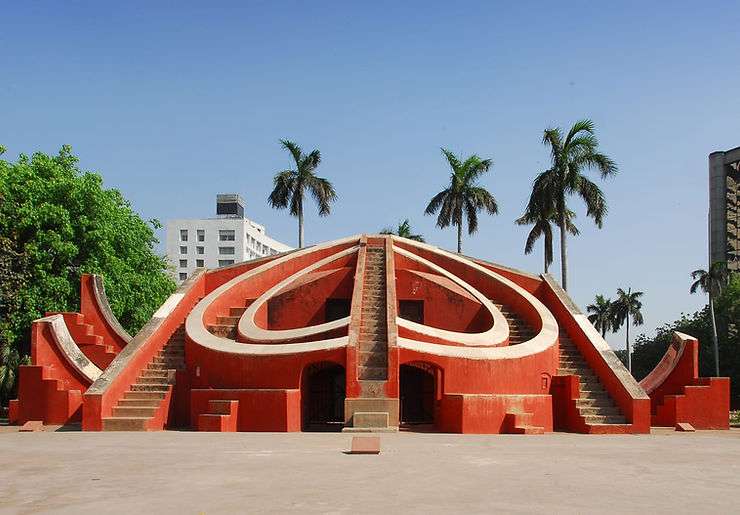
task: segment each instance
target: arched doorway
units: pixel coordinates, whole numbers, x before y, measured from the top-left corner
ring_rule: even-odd
[[[302,382],[302,418],[304,431],[341,431],[344,424],[345,376],[345,369],[340,365],[328,362],[323,362],[307,366],[303,373]]]
[[[400,365],[400,407],[401,423],[406,426],[414,426],[434,424],[436,407],[436,384],[439,371],[428,365],[421,363],[417,364]]]

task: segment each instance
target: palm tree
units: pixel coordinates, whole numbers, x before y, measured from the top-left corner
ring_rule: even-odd
[[[441,149],[452,170],[450,178],[450,185],[432,198],[425,210],[425,215],[432,215],[439,211],[437,219],[437,227],[444,228],[452,225],[457,227],[457,252],[461,254],[463,215],[467,218],[468,234],[472,234],[478,230],[478,211],[484,209],[491,215],[498,213],[497,202],[491,193],[484,188],[477,185],[477,180],[490,169],[493,162],[489,159],[482,159],[475,154],[470,156],[463,162],[450,151]]]
[[[588,319],[601,334],[604,339],[607,332],[613,331],[615,326],[614,308],[611,299],[607,298],[600,294],[595,296],[595,302],[587,306]]]
[[[626,346],[628,362],[628,370],[632,373],[632,365],[629,328],[630,324],[630,316],[634,326],[638,326],[644,323],[643,317],[641,312],[642,304],[640,300],[644,292],[638,291],[632,292],[631,288],[626,291],[618,287],[617,292],[617,299],[612,303],[614,314],[614,321],[613,332],[618,331],[622,325],[626,323]]]
[[[282,147],[289,151],[295,163],[296,168],[282,171],[276,174],[274,178],[274,188],[268,199],[269,204],[274,208],[279,209],[289,207],[291,216],[297,216],[299,227],[298,246],[302,249],[304,240],[303,207],[305,192],[310,192],[319,206],[319,216],[326,216],[330,214],[332,202],[336,200],[337,196],[331,183],[326,179],[317,176],[315,172],[321,161],[320,150],[313,150],[309,155],[303,154],[302,149],[295,143],[288,140],[280,140]]]
[[[533,211],[528,211],[514,222],[518,225],[533,225],[528,235],[525,245],[525,254],[530,254],[534,249],[534,245],[539,238],[543,236],[544,242],[544,273],[548,273],[549,266],[553,261],[553,246],[552,223],[558,224],[558,218],[554,206],[546,199],[539,199],[535,202],[531,203],[528,207],[533,209]],[[578,235],[579,231],[572,221],[576,214],[570,210],[567,210],[566,230],[573,235]]]
[[[564,138],[561,128],[549,128],[544,131],[543,142],[551,148],[552,167],[535,178],[527,212],[537,212],[536,204],[543,198],[552,200],[560,231],[561,273],[562,287],[567,291],[567,245],[566,238],[568,214],[567,199],[569,195],[575,194],[581,197],[586,204],[588,216],[592,217],[599,228],[603,225],[603,219],[607,212],[606,202],[603,193],[597,185],[583,174],[585,170],[594,168],[601,173],[602,178],[615,174],[617,170],[616,164],[608,157],[598,151],[598,141],[594,135],[595,129],[594,124],[589,120],[582,120],[575,123]]]
[[[694,281],[690,288],[690,294],[696,293],[699,289],[708,295],[710,313],[712,325],[712,330],[713,346],[715,366],[715,375],[719,377],[719,364],[718,341],[717,329],[714,308],[714,299],[718,297],[727,281],[728,277],[728,270],[725,262],[714,262],[708,271],[702,269],[698,269],[692,272],[691,276]]]
[[[387,227],[380,231],[380,234],[387,234],[392,235],[394,234],[401,237],[421,242],[425,242],[423,236],[419,234],[414,234],[411,227],[409,219],[406,219],[401,222],[399,222],[396,230],[389,227]]]

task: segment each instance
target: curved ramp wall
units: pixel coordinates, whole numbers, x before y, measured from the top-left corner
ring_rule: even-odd
[[[730,382],[728,377],[700,378],[698,361],[699,343],[697,339],[682,333],[674,332],[672,341],[662,359],[656,366],[640,383],[651,398],[652,424],[659,426],[674,426],[678,423],[687,422],[697,429],[729,429]]]

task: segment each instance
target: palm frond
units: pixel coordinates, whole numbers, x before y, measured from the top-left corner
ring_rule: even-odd
[[[301,160],[302,154],[302,150],[296,143],[286,139],[281,139],[280,142],[283,148],[290,152],[297,166],[299,165]]]
[[[602,190],[592,181],[585,177],[581,176],[579,181],[577,193],[579,194],[586,204],[587,210],[587,215],[593,218],[597,226],[601,228],[603,224],[603,219],[608,210]]]
[[[433,197],[430,201],[425,210],[425,215],[431,215],[435,214],[450,193],[449,189],[445,189],[440,192]]]

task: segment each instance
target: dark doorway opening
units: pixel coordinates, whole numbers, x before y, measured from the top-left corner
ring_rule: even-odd
[[[408,365],[400,365],[400,395],[401,423],[407,425],[425,425],[434,424],[436,400],[436,379],[434,370],[429,370],[420,367]]]
[[[302,415],[304,431],[341,431],[344,425],[345,377],[345,368],[333,363],[318,363],[307,367],[304,371],[302,382]]]
[[[326,300],[325,309],[325,322],[328,322],[340,319],[350,315],[350,299],[330,299],[332,298]]]
[[[399,317],[411,321],[422,324],[424,323],[424,302],[421,300],[399,300]]]

